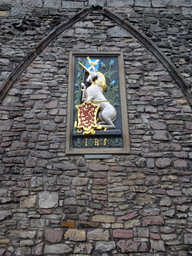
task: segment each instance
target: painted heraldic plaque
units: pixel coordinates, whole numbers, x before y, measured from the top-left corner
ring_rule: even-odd
[[[130,152],[129,147],[129,137],[127,113],[126,94],[124,71],[123,57],[122,53],[94,52],[70,52],[69,65],[69,76],[68,99],[67,133],[66,150],[66,154],[127,154]]]

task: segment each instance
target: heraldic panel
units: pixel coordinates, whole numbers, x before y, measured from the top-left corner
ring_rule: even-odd
[[[69,69],[69,77],[68,110],[66,150],[68,154],[92,154],[96,153],[103,154],[111,153],[118,154],[124,154],[129,153],[129,138],[127,114],[126,93],[124,73],[123,57],[121,53],[106,53],[100,52],[94,53],[70,52]]]

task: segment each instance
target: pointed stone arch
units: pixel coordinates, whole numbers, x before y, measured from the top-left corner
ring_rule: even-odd
[[[15,68],[3,85],[1,86],[0,91],[0,101],[2,101],[13,84],[18,80],[20,76],[23,72],[43,51],[50,43],[62,33],[76,23],[88,15],[96,11],[117,23],[117,24],[130,33],[136,38],[156,57],[162,64],[167,70],[178,85],[187,99],[190,105],[192,106],[192,100],[191,93],[187,85],[184,80],[181,76],[172,62],[161,52],[145,34],[135,28],[127,21],[119,17],[115,14],[105,7],[95,6],[91,6],[84,9],[79,12],[66,22],[62,23],[49,33],[46,37],[42,39],[39,43],[33,50],[34,51],[29,52],[19,65]]]

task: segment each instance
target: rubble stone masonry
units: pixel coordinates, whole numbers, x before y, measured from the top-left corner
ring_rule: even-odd
[[[139,41],[113,21],[100,14],[94,12],[78,22],[54,40],[31,64],[21,75],[19,79],[8,92],[0,107],[0,255],[6,256],[55,255],[86,256],[90,255],[115,256],[185,256],[192,255],[192,110],[181,89],[163,65]],[[92,5],[108,6],[109,10],[122,17],[148,36],[154,43],[176,67],[183,77],[190,93],[192,78],[192,0],[100,0],[79,1],[47,0],[0,0],[0,82],[3,83],[14,69],[39,42],[46,35],[56,26],[70,18],[83,8]],[[70,50],[81,51],[92,51],[123,52],[124,58],[127,110],[131,153],[127,155],[114,155],[110,158],[89,160],[82,155],[67,156],[65,152],[69,63],[69,54]]]

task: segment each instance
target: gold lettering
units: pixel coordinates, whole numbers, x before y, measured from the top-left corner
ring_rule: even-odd
[[[95,139],[95,146],[99,146],[99,140],[97,139]]]
[[[108,139],[104,138],[104,144],[102,145],[106,145],[107,140]]]
[[[87,146],[87,138],[85,138],[85,146]]]

